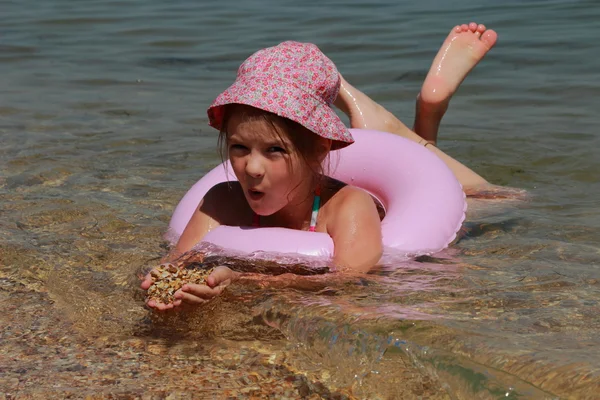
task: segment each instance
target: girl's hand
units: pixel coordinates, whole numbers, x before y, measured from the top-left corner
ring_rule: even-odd
[[[230,283],[238,278],[240,274],[224,266],[219,266],[206,278],[207,285],[195,284],[186,284],[174,294],[175,300],[173,303],[169,304],[158,303],[153,300],[149,300],[146,304],[150,307],[161,311],[178,308],[183,305],[199,305],[207,302],[221,293]],[[141,284],[141,288],[146,290],[151,286],[152,281],[149,273]]]
[[[162,311],[174,308],[174,303],[168,304],[164,304],[156,301],[152,299],[150,300],[146,299],[146,305],[151,308]],[[151,270],[143,279],[140,285],[141,289],[148,290],[152,286],[153,282],[151,274],[152,272]]]
[[[206,278],[206,285],[192,284],[186,284],[178,291],[174,294],[175,300],[174,305],[176,306],[183,303],[190,305],[199,305],[207,302],[218,295],[234,280],[239,276],[239,273],[233,271],[227,267],[223,266],[219,266],[213,270],[213,272]]]
[[[143,279],[140,285],[140,287],[144,290],[148,290],[152,284],[151,272],[148,272],[148,273]]]

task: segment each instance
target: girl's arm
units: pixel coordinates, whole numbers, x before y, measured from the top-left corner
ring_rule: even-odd
[[[199,206],[198,206],[180,237],[175,247],[170,251],[167,261],[173,261],[193,248],[196,244],[200,242],[205,235],[211,230],[219,226],[220,224],[215,218],[210,215],[216,215],[209,210],[211,202],[210,199],[205,198],[200,201]],[[207,192],[207,198],[209,195]]]
[[[380,259],[383,251],[380,216],[370,195],[362,190],[348,186],[343,189],[345,192],[341,198],[336,200],[336,204],[331,204],[336,208],[331,220],[327,222],[327,230],[334,242],[334,257],[333,261],[336,266],[350,269],[356,272],[368,272]]]
[[[173,261],[193,248],[210,231],[222,224],[229,225],[235,225],[239,223],[240,215],[235,213],[243,210],[243,203],[235,200],[243,197],[243,192],[240,197],[239,187],[228,182],[224,182],[216,185],[208,191],[199,204],[179,239],[176,245],[169,254],[165,262]]]
[[[211,189],[201,201],[195,211],[179,239],[176,245],[161,262],[174,262],[191,249],[211,230],[220,225],[213,210],[216,198],[213,198],[219,194]],[[173,304],[160,304],[150,299],[147,304],[149,307],[164,310],[173,308]],[[152,284],[151,273],[147,273],[140,285],[143,290],[147,290]]]
[[[216,268],[207,279],[207,285],[188,284],[184,285],[180,291],[176,292],[174,296],[176,300],[172,304],[171,308],[183,305],[200,305],[205,303],[218,295],[231,283],[236,281],[254,285],[263,290],[268,289],[292,289],[304,291],[317,292],[325,289],[331,286],[333,281],[329,273],[326,278],[324,275],[302,276],[289,273],[275,276],[256,273],[244,273],[236,272],[224,266],[221,266]]]

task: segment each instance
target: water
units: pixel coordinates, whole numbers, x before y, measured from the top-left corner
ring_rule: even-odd
[[[4,0],[0,17],[0,164],[0,300],[6,312],[0,318],[0,388],[8,397],[165,396],[224,398],[268,393],[273,397],[348,398],[597,398],[600,388],[600,240],[598,131],[600,6],[594,1],[442,1],[306,2],[251,0],[243,2],[137,1],[36,2]],[[467,236],[447,253],[406,263],[387,256],[381,269],[366,277],[355,277],[318,293],[237,286],[198,315],[154,316],[144,309],[136,275],[166,252],[161,238],[175,205],[191,184],[218,162],[215,133],[207,125],[206,106],[233,78],[238,64],[256,49],[290,39],[315,42],[333,59],[348,80],[410,124],[415,96],[439,45],[453,24],[479,20],[499,32],[500,42],[462,84],[443,123],[440,146],[494,183],[528,189],[531,202],[471,201]]]

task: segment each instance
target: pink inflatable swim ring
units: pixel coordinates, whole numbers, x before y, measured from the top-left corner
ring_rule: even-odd
[[[465,218],[466,200],[462,187],[447,166],[435,155],[424,147],[409,140],[389,133],[371,130],[351,129],[355,144],[330,153],[332,170],[329,176],[365,190],[380,200],[387,212],[381,223],[384,248],[391,248],[410,256],[433,254],[445,248],[454,241]],[[302,231],[283,228],[263,228],[220,226],[206,234],[202,241],[224,248],[246,253],[260,252],[295,253],[311,256],[333,256],[334,248],[332,238],[326,233]],[[207,191],[218,183],[236,180],[231,168],[221,164],[201,178],[185,195],[176,208],[170,222],[168,237],[179,237]]]

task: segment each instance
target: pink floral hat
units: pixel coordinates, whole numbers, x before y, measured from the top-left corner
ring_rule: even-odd
[[[209,119],[209,125],[221,131],[225,105],[234,103],[247,105],[268,111],[296,122],[318,135],[333,140],[332,149],[339,149],[354,142],[350,132],[334,111],[332,105],[338,94],[340,87],[340,76],[333,62],[327,57],[313,44],[288,41],[275,46],[260,50],[252,55],[239,67],[236,80],[232,85],[217,97],[207,111]]]

